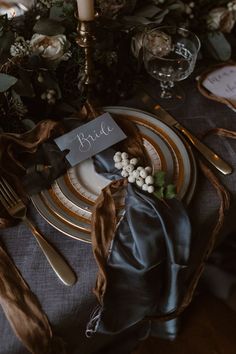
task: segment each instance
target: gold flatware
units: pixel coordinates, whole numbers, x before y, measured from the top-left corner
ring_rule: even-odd
[[[73,285],[76,281],[76,277],[74,273],[70,267],[63,258],[50,244],[37,229],[31,221],[26,215],[27,211],[27,207],[19,197],[8,183],[4,177],[0,177],[0,200],[2,204],[10,215],[17,219],[21,219],[30,229],[32,233],[36,239],[40,247],[47,259],[52,268],[63,283],[68,286]]]
[[[188,140],[202,155],[205,159],[219,171],[225,175],[231,174],[233,170],[231,166],[227,163],[213,151],[204,144],[196,137],[191,133],[173,117],[159,105],[157,104],[150,109],[154,112],[158,119],[166,124],[171,127],[182,133]],[[142,101],[146,104],[153,100],[147,93],[142,95]]]

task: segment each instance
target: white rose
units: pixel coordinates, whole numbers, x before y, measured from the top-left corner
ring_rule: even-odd
[[[236,0],[232,0],[234,1],[229,2],[227,5],[228,10],[233,12],[234,17],[235,19],[236,13]]]
[[[70,54],[68,50],[70,46],[70,42],[67,40],[66,36],[61,34],[59,35],[52,36],[48,36],[40,34],[34,34],[30,41],[30,48],[32,52],[38,54],[44,59],[48,61],[55,61],[68,60],[70,56]]]
[[[228,9],[223,7],[219,7],[214,9],[209,12],[207,19],[207,23],[208,29],[213,30],[218,30],[225,33],[230,33],[235,24],[235,20],[233,12],[228,10]]]

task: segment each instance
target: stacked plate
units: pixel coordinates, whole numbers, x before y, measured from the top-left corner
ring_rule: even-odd
[[[90,227],[92,208],[100,192],[110,181],[95,172],[92,159],[88,159],[67,171],[65,175],[56,180],[50,189],[42,191],[41,193],[32,197],[32,201],[39,212],[50,224],[65,234],[79,240],[90,242]],[[185,203],[189,203],[193,195],[196,183],[196,164],[190,148],[181,139],[172,129],[157,119],[157,117],[139,110],[123,107],[106,107],[105,110],[112,114],[118,115],[123,119],[130,120],[138,126],[143,138],[144,145],[150,157],[154,171],[161,170],[166,171],[166,176],[167,182],[176,184],[178,198],[184,200]]]

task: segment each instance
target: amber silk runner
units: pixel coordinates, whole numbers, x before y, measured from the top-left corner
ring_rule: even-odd
[[[36,354],[66,354],[65,345],[61,340],[54,337],[46,315],[43,311],[35,295],[33,294],[3,247],[0,244],[0,303],[15,333],[30,352]],[[56,178],[57,172],[51,173],[51,160],[43,160],[33,168],[29,168],[23,163],[27,160],[35,161],[41,155],[37,155],[41,146],[51,138],[58,136],[67,130],[64,124],[48,120],[39,123],[33,130],[22,135],[12,134],[0,134],[0,174],[6,176],[16,188],[19,194],[26,200],[21,181],[27,176],[29,180],[37,175],[37,178],[41,177],[43,189],[45,183]],[[200,166],[205,174],[211,181],[215,188],[221,201],[218,221],[213,231],[207,248],[191,285],[178,312],[182,311],[189,303],[203,267],[203,263],[207,258],[214,245],[216,236],[224,218],[224,211],[228,208],[229,198],[228,194],[212,172],[201,163]],[[94,233],[93,240],[94,254],[99,266],[99,271],[96,289],[100,301],[106,288],[106,274],[104,267],[109,251],[109,245],[116,227],[116,213],[115,206],[111,209],[114,221],[109,223],[111,230],[107,230],[107,237],[98,240]],[[146,160],[145,150],[142,145],[142,140],[136,128],[127,122],[117,120],[129,138],[121,148],[133,156],[141,156]],[[97,214],[93,221],[94,229],[108,227],[102,209],[106,201],[102,195],[97,199]],[[98,115],[89,106],[85,106],[78,117],[77,124],[94,117]],[[8,227],[14,223],[5,212],[2,206],[0,212],[0,228]],[[112,207],[113,201],[113,192],[125,181],[113,183],[105,196]],[[235,137],[236,132],[221,131],[221,135]]]

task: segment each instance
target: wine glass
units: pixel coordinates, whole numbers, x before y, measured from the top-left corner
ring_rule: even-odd
[[[200,46],[200,40],[195,34],[186,29],[172,26],[163,26],[161,27],[157,27],[147,31],[144,36],[143,45],[144,65],[147,72],[154,78],[160,81],[160,85],[161,89],[160,96],[163,100],[177,98],[182,98],[175,90],[174,83],[185,79],[193,72]]]

